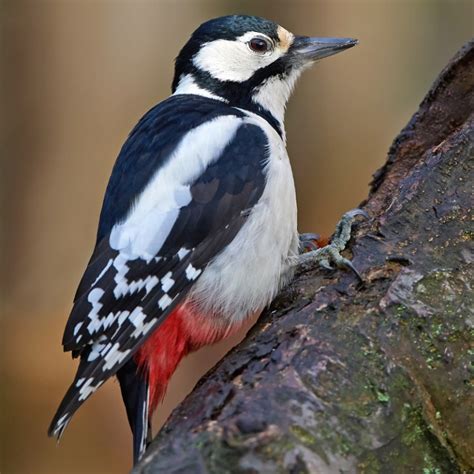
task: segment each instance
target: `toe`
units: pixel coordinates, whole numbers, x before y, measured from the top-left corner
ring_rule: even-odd
[[[307,252],[316,250],[320,247],[319,242],[321,238],[319,234],[311,233],[304,233],[299,235],[299,244],[300,252]]]
[[[303,234],[299,234],[299,237],[300,241],[316,241],[320,239],[320,235],[315,233],[301,233]]]
[[[365,210],[358,208],[345,212],[344,217],[349,219],[353,219],[358,216],[361,216],[367,219],[369,218],[369,217],[368,213]]]

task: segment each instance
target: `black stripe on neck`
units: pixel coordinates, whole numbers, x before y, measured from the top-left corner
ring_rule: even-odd
[[[282,125],[269,110],[258,104],[252,100],[253,93],[256,89],[257,84],[252,78],[247,81],[241,82],[221,81],[213,77],[207,72],[194,67],[192,71],[186,74],[190,74],[195,83],[201,88],[226,100],[229,105],[233,107],[237,107],[254,113],[260,116],[268,122],[282,139],[283,135]],[[178,85],[176,80],[173,84],[173,93]]]

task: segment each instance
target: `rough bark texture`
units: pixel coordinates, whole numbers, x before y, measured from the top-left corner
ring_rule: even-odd
[[[366,283],[360,286],[352,274],[339,271],[330,273],[317,268],[303,271],[262,316],[245,340],[217,365],[174,412],[134,472],[139,473],[396,473],[415,472],[424,474],[470,472],[474,465],[474,451],[472,377],[473,282],[472,261],[472,196],[474,145],[474,41],[464,47],[443,71],[408,125],[394,141],[384,167],[375,174],[370,195],[364,205],[372,220],[359,224],[350,246],[354,264],[361,272]]]

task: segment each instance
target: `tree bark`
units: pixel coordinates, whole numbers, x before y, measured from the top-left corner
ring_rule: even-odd
[[[361,286],[352,273],[314,268],[301,270],[292,284],[281,293],[244,340],[201,380],[197,387],[173,413],[134,472],[142,474],[159,473],[399,473],[414,472],[426,474],[469,472],[474,468],[473,398],[472,393],[473,271],[469,267],[473,260],[472,196],[474,144],[474,40],[466,45],[441,73],[412,119],[392,144],[386,163],[374,176],[369,197],[362,205],[372,218],[358,225],[350,244],[353,263],[365,279]]]

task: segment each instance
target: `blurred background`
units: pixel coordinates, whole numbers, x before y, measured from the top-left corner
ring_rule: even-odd
[[[1,256],[2,283],[1,356],[1,473],[127,473],[131,464],[131,440],[116,382],[108,382],[76,415],[59,446],[45,435],[49,421],[74,373],[76,364],[61,350],[60,341],[74,292],[92,249],[102,197],[113,162],[129,131],[144,112],[169,94],[174,58],[192,31],[204,20],[225,14],[244,13],[269,17],[295,33],[325,36],[351,36],[360,39],[359,47],[321,62],[302,77],[288,108],[286,120],[289,152],[293,165],[298,195],[300,231],[315,231],[328,236],[340,215],[365,198],[372,173],[383,164],[390,143],[414,112],[441,68],[473,34],[473,1],[454,0],[396,0],[258,1],[202,0],[110,1],[100,0],[40,1],[4,0],[0,2],[1,100],[1,191],[2,195]],[[191,390],[198,378],[236,342],[238,338],[197,353],[182,365],[155,420],[157,430],[177,403]]]

